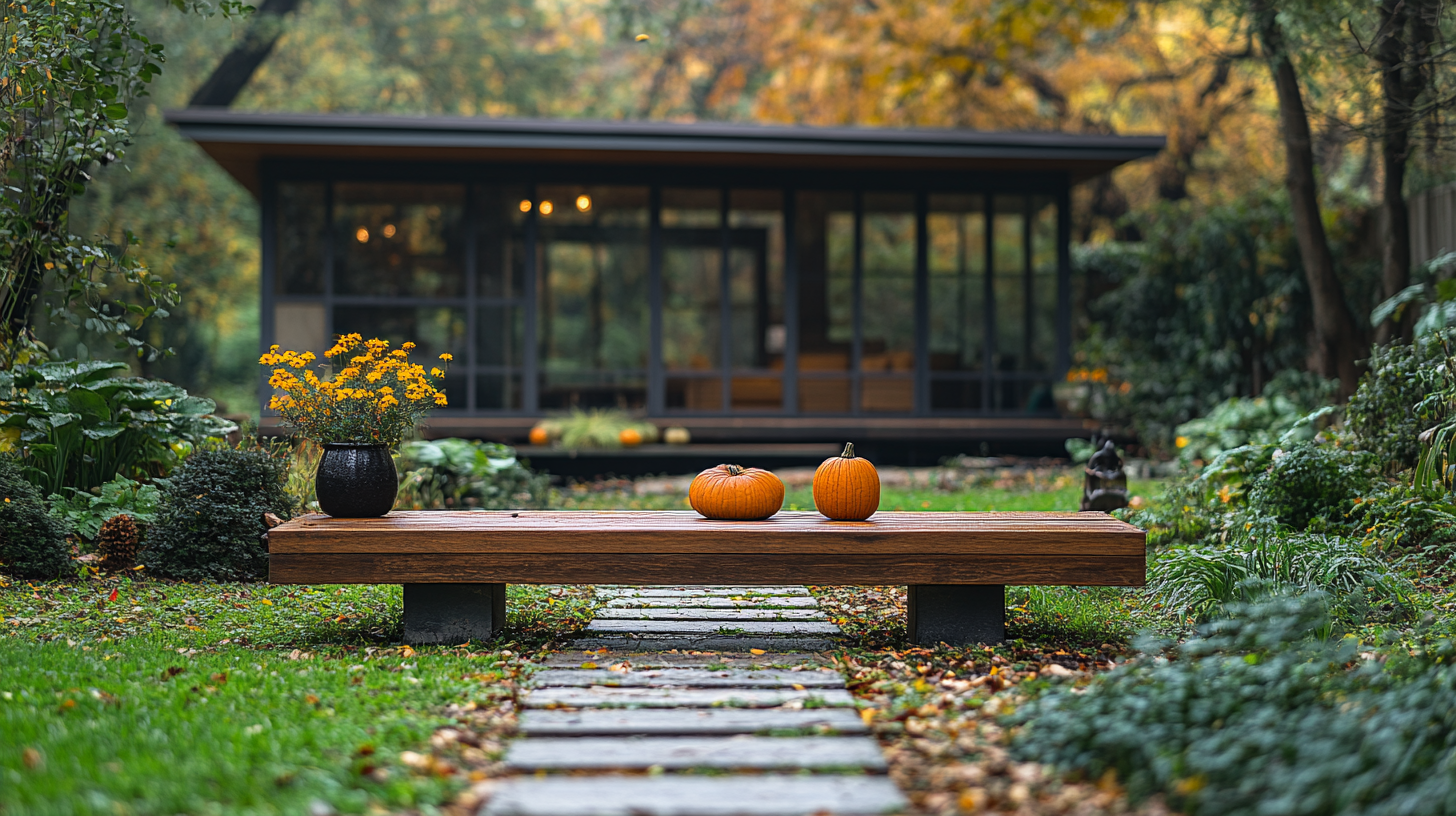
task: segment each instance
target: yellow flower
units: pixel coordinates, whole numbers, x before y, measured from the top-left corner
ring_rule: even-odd
[[[401,349],[407,352],[413,350],[417,345],[413,342],[408,341],[401,344]]]
[[[430,372],[431,376],[436,377],[440,377],[444,375],[444,371],[437,367],[433,367]]]
[[[446,362],[449,362],[453,360],[453,356],[449,353],[441,353],[438,358]]]
[[[1175,440],[1175,445],[1180,449],[1186,447],[1190,442],[1190,438],[1183,436],[1178,436]]]
[[[371,371],[365,378],[371,383],[376,383],[382,378],[382,374],[377,371]]]
[[[439,406],[443,406],[447,405],[446,395],[442,392],[437,392],[434,396],[434,403]]]

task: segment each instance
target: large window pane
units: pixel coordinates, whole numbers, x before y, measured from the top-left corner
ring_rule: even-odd
[[[464,186],[455,185],[411,184],[363,184],[341,183],[335,186],[334,219],[335,293],[340,295],[448,297],[464,295]]]
[[[866,194],[864,198],[863,253],[863,332],[862,371],[912,373],[914,369],[914,290],[915,262],[915,217],[913,196],[906,194]]]
[[[849,372],[852,361],[854,327],[853,323],[855,236],[853,194],[845,192],[802,192],[796,195],[796,243],[799,280],[799,350],[797,365],[801,374],[798,384],[799,410],[804,413],[843,413],[851,410],[851,381],[845,376],[825,376],[824,372]]]
[[[929,365],[931,371],[979,371],[984,367],[985,309],[984,286],[985,244],[984,197],[977,195],[932,195],[929,200],[927,222],[929,249],[929,304],[930,308]]]
[[[861,370],[869,376],[861,383],[860,406],[864,412],[908,412],[913,409],[913,383],[915,335],[915,277],[916,225],[914,197],[908,194],[866,193],[863,200],[862,253],[862,331]]]
[[[476,395],[476,408],[482,410],[520,410],[522,406],[521,378],[519,374],[491,373],[477,374]]]
[[[1026,328],[1026,292],[1025,213],[1027,201],[1023,196],[995,196],[993,230],[993,274],[995,329],[994,368],[998,371],[1023,371],[1027,367],[1028,339]],[[997,400],[1002,410],[1017,410],[1019,400],[1004,398]],[[1002,393],[1019,393],[1015,388],[1007,388]]]
[[[461,363],[466,357],[466,317],[464,309],[436,307],[403,308],[396,306],[341,306],[334,309],[334,331],[337,336],[356,332],[366,339],[377,338],[388,340],[395,349],[405,342],[414,342],[418,348],[411,354],[411,360],[428,368],[439,365],[438,354],[449,352],[455,359],[455,364],[444,379],[447,397],[453,410],[467,408],[466,375]]]
[[[780,410],[783,398],[781,380],[772,376],[753,376],[750,371],[782,371],[785,336],[783,304],[785,243],[782,193],[774,190],[733,190],[729,194],[731,331],[731,365],[735,372],[731,381],[730,406],[736,410]]]
[[[538,220],[538,330],[541,406],[550,410],[575,406],[636,408],[645,405],[649,307],[648,286],[648,192],[645,187],[541,186],[535,206]]]
[[[519,306],[486,304],[477,308],[477,325],[478,339],[476,364],[481,366],[517,368],[522,365],[522,310]]]
[[[309,295],[322,294],[324,290],[323,276],[324,272],[323,242],[326,234],[326,185],[322,183],[297,183],[286,182],[278,184],[276,229],[277,243],[275,254],[275,292],[286,295]]]
[[[532,207],[525,188],[518,186],[486,186],[477,189],[480,217],[478,237],[478,296],[484,298],[518,298],[524,295],[524,263],[523,224]]]
[[[721,269],[723,236],[721,191],[714,189],[689,189],[667,188],[662,191],[662,233],[663,339],[662,358],[667,371],[721,371],[722,365],[722,288]],[[715,405],[688,405],[694,409],[721,408],[721,390]]]
[[[1051,372],[1055,364],[1057,335],[1056,326],[1058,273],[1057,220],[1057,207],[1054,199],[1044,196],[1033,197],[1033,211],[1031,227],[1032,275],[1030,315],[1031,319],[1030,354],[1026,369],[1041,372]]]

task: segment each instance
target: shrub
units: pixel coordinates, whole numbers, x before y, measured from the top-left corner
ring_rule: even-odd
[[[1388,552],[1417,555],[1427,568],[1449,574],[1452,559],[1456,554],[1456,505],[1451,494],[1397,483],[1382,483],[1356,500],[1349,517],[1350,528],[1364,537],[1369,546]]]
[[[1320,596],[1280,597],[1232,609],[1231,618],[1204,626],[1198,637],[1169,652],[1166,644],[1142,643],[1146,654],[1082,689],[1059,685],[1015,711],[1012,750],[1019,758],[1053,764],[1063,771],[1094,779],[1112,771],[1136,801],[1161,792],[1178,812],[1227,816],[1281,813],[1321,816],[1325,814],[1439,814],[1456,812],[1456,740],[1456,666],[1425,664],[1399,675],[1359,656],[1360,645],[1352,638],[1333,639]]]
[[[285,519],[290,517],[294,502],[284,491],[286,463],[261,450],[244,451],[225,448],[198,452],[189,457],[164,486],[162,512],[150,532],[142,556],[143,563],[156,575],[187,580],[252,580],[266,575],[268,554],[262,540],[267,528],[263,516],[271,512]]]
[[[38,490],[23,475],[15,461],[10,456],[0,455],[0,491],[4,500],[0,505],[0,569],[13,575],[30,578],[55,578],[65,572],[71,564],[64,525],[49,514]]]
[[[400,509],[442,509],[446,508],[511,509],[545,507],[549,500],[549,476],[533,472],[518,462],[514,448],[500,444],[460,439],[409,442],[403,445],[397,457],[397,464],[402,473],[400,490],[396,505]]]
[[[1274,458],[1272,467],[1255,481],[1249,495],[1250,506],[1260,513],[1269,515],[1296,530],[1305,530],[1314,519],[1341,521],[1360,492],[1370,486],[1374,463],[1369,456],[1326,445],[1305,444],[1296,447]]]
[[[1357,446],[1374,454],[1383,464],[1388,472],[1397,472],[1415,467],[1423,451],[1418,435],[1439,422],[1446,415],[1441,405],[1425,404],[1426,398],[1439,389],[1442,381],[1435,371],[1448,358],[1443,342],[1456,342],[1456,330],[1418,337],[1413,344],[1396,344],[1374,348],[1368,369],[1346,408],[1346,425]]]

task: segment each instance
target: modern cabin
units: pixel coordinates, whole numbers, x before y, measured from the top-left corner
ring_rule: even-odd
[[[166,117],[259,198],[262,212],[261,344],[321,352],[342,332],[416,341],[429,357],[448,350],[456,360],[446,380],[450,406],[431,417],[431,433],[521,441],[538,417],[571,408],[617,407],[688,429],[705,442],[920,441],[973,452],[976,442],[1053,441],[1084,433],[1083,420],[1059,416],[1050,388],[1069,369],[1073,283],[1070,273],[1068,200],[1072,185],[1161,150],[1163,137],[692,124],[273,114],[190,109]]]

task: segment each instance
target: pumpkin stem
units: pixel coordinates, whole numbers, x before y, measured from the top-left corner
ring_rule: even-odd
[[[841,458],[851,459],[856,458],[855,456],[853,443],[846,443],[843,453],[841,454]]]
[[[725,466],[730,476],[737,476],[743,473],[744,470],[740,465],[729,464]]]

